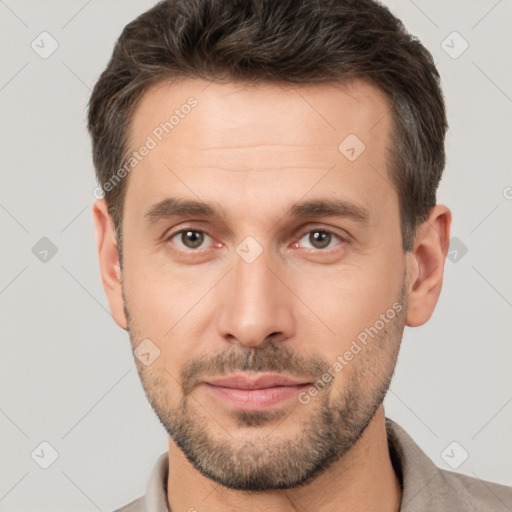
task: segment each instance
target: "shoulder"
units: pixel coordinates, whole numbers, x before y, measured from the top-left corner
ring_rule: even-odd
[[[144,495],[134,500],[113,512],[169,512],[167,502],[167,487],[168,465],[168,452],[166,451],[159,456],[153,466],[146,487],[146,491]]]
[[[145,503],[145,497],[143,496],[139,498],[118,509],[117,509],[113,512],[146,512]]]
[[[402,485],[402,503],[401,512],[441,512],[466,511],[479,512],[488,511],[499,512],[512,511],[512,487],[506,486],[447,470],[438,467],[414,441],[404,429],[390,419],[386,417],[386,429],[391,460]]]
[[[439,487],[444,492],[452,498],[456,496],[461,504],[467,505],[469,510],[477,510],[508,511],[512,510],[512,487],[507,486],[454,472],[440,469],[440,477],[442,478],[444,485]]]

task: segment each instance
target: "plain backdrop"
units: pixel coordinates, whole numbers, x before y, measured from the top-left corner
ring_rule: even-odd
[[[99,274],[91,209],[95,182],[85,118],[87,101],[124,25],[153,4],[151,0],[56,1],[0,0],[0,130],[1,157],[0,208],[1,249],[0,284],[1,344],[0,375],[0,509],[4,511],[110,511],[142,495],[155,457],[167,450],[167,436],[145,398],[135,367],[127,333],[117,327],[110,317]],[[406,329],[396,372],[385,402],[386,414],[403,426],[436,464],[449,470],[445,449],[455,451],[459,472],[512,486],[512,376],[511,367],[512,289],[510,263],[512,259],[512,154],[512,3],[508,0],[396,0],[385,2],[432,53],[441,74],[450,125],[447,141],[447,165],[438,196],[453,212],[452,244],[442,294],[433,318],[422,328]],[[58,458],[45,470],[37,454],[44,453]]]

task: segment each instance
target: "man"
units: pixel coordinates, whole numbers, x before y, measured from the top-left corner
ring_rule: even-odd
[[[383,402],[394,372],[404,326],[420,326],[429,320],[439,297],[450,236],[451,210],[436,203],[436,190],[445,164],[444,141],[447,124],[439,77],[430,54],[385,7],[373,1],[169,0],[161,2],[125,27],[109,63],[93,91],[88,112],[94,162],[103,197],[93,205],[102,280],[115,322],[129,333],[140,378],[151,405],[169,435],[169,450],[156,461],[145,495],[119,510],[132,511],[305,510],[425,511],[506,510],[512,506],[512,489],[437,468],[399,425],[385,417]]]

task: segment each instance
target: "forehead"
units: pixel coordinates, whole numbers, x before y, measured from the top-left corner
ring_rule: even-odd
[[[271,165],[281,165],[274,158],[282,159],[286,146],[294,147],[295,157],[291,151],[286,154],[286,163],[293,164],[311,152],[328,150],[334,156],[339,156],[339,144],[350,134],[355,135],[369,149],[375,152],[385,149],[388,140],[391,117],[389,113],[389,101],[382,91],[362,79],[334,85],[320,84],[274,84],[268,83],[253,85],[185,79],[173,83],[162,82],[151,87],[143,94],[133,115],[130,130],[131,149],[135,149],[151,135],[159,146],[172,143],[175,156],[179,157],[182,149],[195,148],[209,152],[209,158],[215,158],[216,150],[230,150],[230,154],[243,153],[266,154]],[[222,151],[224,159],[227,151]],[[191,102],[196,106],[190,107]]]
[[[132,212],[139,217],[148,206],[171,196],[225,202],[240,219],[264,200],[269,208],[281,209],[284,203],[294,202],[310,190],[318,195],[337,195],[375,210],[379,216],[386,210],[390,197],[397,203],[396,194],[387,175],[386,147],[389,139],[391,118],[388,100],[381,91],[365,81],[357,80],[342,84],[318,85],[268,84],[249,85],[191,80],[181,80],[175,83],[160,83],[145,91],[133,115],[130,135],[131,151],[139,152],[151,140],[151,150],[136,163],[137,169],[130,172],[124,209],[128,215]]]

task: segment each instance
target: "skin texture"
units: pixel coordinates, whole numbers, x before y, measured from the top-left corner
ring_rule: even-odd
[[[359,79],[344,85],[251,85],[188,80],[149,88],[134,113],[131,135],[132,147],[139,148],[156,127],[192,96],[199,102],[129,174],[122,229],[124,262],[121,274],[113,224],[102,199],[93,206],[102,279],[114,320],[129,332],[133,350],[147,338],[161,351],[149,366],[135,360],[147,397],[169,435],[168,503],[171,510],[293,510],[316,511],[341,510],[398,511],[402,492],[388,454],[382,401],[394,371],[404,326],[420,326],[430,318],[440,294],[452,215],[446,206],[437,205],[418,229],[412,252],[402,251],[398,197],[387,172],[386,151],[391,129],[388,102],[379,90]],[[233,373],[252,376],[269,371],[314,383],[348,350],[355,339],[392,309],[396,313],[336,374],[334,378],[305,405],[295,395],[261,411],[243,411],[211,394],[201,379]],[[148,222],[144,214],[154,205],[169,197],[199,201],[217,206],[223,218],[190,214]],[[352,203],[367,211],[366,223],[349,216],[314,214],[298,218],[285,214],[293,202],[335,199]],[[356,134],[366,149],[352,162],[337,149],[348,134]],[[241,256],[240,248],[263,252],[250,263]],[[190,236],[175,233],[193,230]]]

